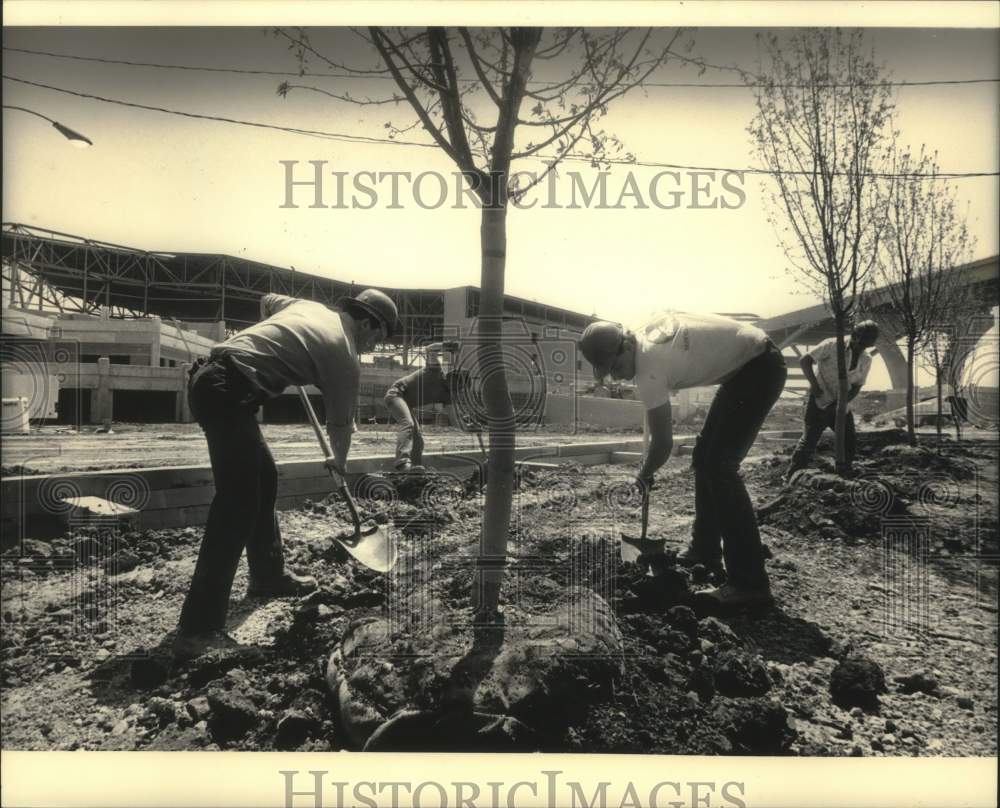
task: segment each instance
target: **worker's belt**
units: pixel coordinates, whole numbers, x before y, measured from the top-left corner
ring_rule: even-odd
[[[208,363],[209,360],[204,357],[198,357],[188,370],[188,385],[190,385],[194,377],[199,370]]]
[[[198,372],[212,364],[218,365],[226,370],[227,374],[231,374],[230,379],[236,378],[245,389],[241,391],[240,404],[246,406],[256,405],[262,403],[270,397],[267,393],[263,391],[250,381],[244,373],[228,354],[220,353],[197,359],[192,365],[189,371],[188,387],[190,388]]]

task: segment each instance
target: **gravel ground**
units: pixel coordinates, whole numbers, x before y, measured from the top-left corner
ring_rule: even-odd
[[[20,473],[58,473],[100,470],[112,468],[142,468],[181,465],[208,465],[208,451],[202,431],[197,424],[175,424],[114,423],[112,434],[100,434],[94,426],[78,428],[48,424],[34,427],[30,435],[5,435],[0,449],[4,476]],[[544,426],[518,435],[519,446],[632,438],[641,436],[641,426],[628,430],[581,424],[571,430],[561,426]],[[295,424],[267,423],[260,425],[277,461],[313,459],[319,451],[311,428],[307,423]],[[352,442],[352,455],[393,454],[395,447],[395,429],[387,424],[361,424]],[[454,428],[425,425],[423,429],[427,451],[479,451],[475,436]],[[801,407],[792,401],[770,414],[764,430],[800,429],[801,425]],[[689,422],[674,425],[678,434],[695,434],[704,412],[698,411]]]
[[[114,424],[112,434],[95,433],[93,427],[78,431],[69,427],[43,426],[25,436],[5,434],[2,449],[3,475],[22,473],[34,474],[91,471],[113,468],[142,468],[189,465],[208,465],[209,459],[206,441],[199,425],[193,424]],[[320,450],[309,424],[262,424],[262,431],[277,461],[316,459]],[[395,431],[385,425],[363,425],[355,435],[352,444],[352,456],[393,454],[395,447]],[[425,451],[480,451],[475,436],[447,427],[424,426]],[[606,430],[586,429],[575,432],[547,429],[518,437],[521,445],[533,445],[613,439],[620,433],[611,434]]]
[[[536,731],[518,747],[559,751],[736,754],[990,756],[997,754],[997,448],[985,442],[947,443],[937,452],[900,446],[899,433],[864,435],[854,485],[825,474],[827,459],[775,501],[788,451],[759,455],[745,465],[745,478],[759,508],[777,607],[719,618],[691,611],[688,594],[709,582],[701,569],[688,577],[667,564],[654,575],[619,558],[619,531],[638,531],[633,504],[618,497],[628,471],[619,465],[531,473],[517,492],[510,562],[502,598],[524,609],[553,600],[574,578],[603,595],[614,610],[625,653],[625,671],[569,715],[531,714],[516,716]],[[323,678],[327,656],[355,620],[383,614],[398,582],[356,566],[328,541],[345,516],[338,506],[325,502],[280,514],[290,567],[317,575],[322,591],[304,601],[247,599],[244,563],[235,583],[229,628],[256,650],[211,655],[184,666],[168,666],[163,655],[194,565],[201,528],[150,531],[115,537],[75,535],[51,542],[30,542],[4,555],[2,667],[2,746],[7,749],[322,750],[350,747]],[[368,514],[395,527],[406,567],[418,559],[433,569],[432,595],[457,613],[466,608],[482,504],[477,494],[462,495],[460,481],[446,479],[426,494],[364,503]],[[686,458],[674,458],[661,474],[651,508],[650,535],[667,539],[667,559],[686,542],[693,511],[693,480]],[[581,578],[574,559],[594,559]]]

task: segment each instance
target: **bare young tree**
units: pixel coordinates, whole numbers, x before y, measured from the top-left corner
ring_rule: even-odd
[[[920,349],[920,358],[925,369],[934,376],[936,391],[936,428],[938,440],[942,438],[942,424],[944,420],[944,384],[950,386],[953,399],[951,410],[955,415],[956,438],[961,438],[961,421],[966,415],[960,402],[964,400],[959,376],[963,362],[967,358],[965,350],[971,324],[982,307],[968,283],[955,282],[949,286],[940,306],[939,321],[931,330]],[[956,260],[965,263],[967,255]],[[973,248],[970,242],[969,251]]]
[[[757,112],[749,128],[758,156],[775,181],[769,213],[784,250],[797,275],[812,291],[820,293],[831,313],[836,330],[839,389],[836,416],[836,453],[838,473],[851,472],[846,458],[844,429],[848,394],[845,337],[851,324],[860,291],[864,288],[876,260],[877,245],[884,218],[880,211],[874,174],[892,104],[889,90],[873,57],[864,53],[861,33],[826,29],[791,34],[784,43],[774,34],[762,38],[763,68],[754,77]]]
[[[883,328],[904,341],[907,372],[906,418],[909,443],[916,445],[914,410],[916,359],[924,352],[932,359],[936,372],[940,417],[942,384],[947,372],[945,364],[949,359],[947,334],[959,326],[965,285],[960,273],[954,269],[966,261],[971,253],[973,240],[959,211],[954,189],[940,177],[936,157],[922,147],[916,154],[909,149],[894,150],[891,161],[891,180],[883,184],[887,216],[876,274],[879,283],[878,302],[890,304],[880,315]]]
[[[506,552],[513,490],[515,422],[503,356],[503,312],[508,203],[518,200],[567,159],[583,159],[598,167],[621,154],[622,143],[598,126],[612,102],[639,86],[672,56],[682,32],[658,30],[557,28],[419,29],[373,27],[353,30],[375,58],[371,65],[349,64],[325,54],[305,30],[276,31],[289,42],[304,74],[311,63],[362,76],[391,78],[392,93],[373,97],[297,84],[282,83],[279,94],[301,89],[315,91],[339,101],[362,105],[407,104],[417,120],[407,126],[384,124],[390,138],[420,127],[455,164],[481,203],[481,286],[479,367],[489,429],[489,452],[485,509],[474,597],[477,619],[488,622],[496,617]],[[528,159],[545,162],[538,172],[511,172],[513,162]]]

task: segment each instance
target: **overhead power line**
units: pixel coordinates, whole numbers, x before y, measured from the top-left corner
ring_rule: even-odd
[[[85,56],[4,46],[5,51],[70,60],[158,69],[283,77],[338,78],[358,80],[370,79],[394,82],[392,75],[358,74],[347,72],[276,71],[247,68],[235,68],[143,62],[128,60]],[[764,85],[760,80],[737,82],[644,82],[641,86],[647,88],[750,88]],[[879,86],[914,87],[1000,83],[1000,78],[965,79],[912,81],[908,80],[875,82]],[[735,72],[747,76],[754,76],[753,72],[736,66],[716,65],[694,58],[675,54],[671,57],[703,68]],[[532,81],[529,85],[538,87],[557,86],[556,82]],[[804,84],[775,84],[774,87],[790,87],[805,88],[813,85]],[[473,78],[459,78],[458,81],[475,84],[480,80]],[[834,88],[852,85],[833,83],[822,86]],[[583,86],[583,83],[577,82],[571,86]]]
[[[85,93],[3,74],[3,79],[73,96],[116,105],[190,118],[238,125],[348,142],[401,146],[409,146],[435,149],[439,148],[436,144],[430,143],[364,136],[292,127],[182,111],[156,106],[142,104]],[[778,171],[757,167],[700,166],[643,160],[630,160],[614,158],[596,158],[597,162],[605,164],[684,170],[741,173],[759,175],[792,175],[811,176],[811,171]],[[908,174],[869,172],[865,176],[884,179],[899,178],[922,179],[955,179],[1000,176],[1000,171],[980,172],[939,172],[933,175],[919,176]],[[596,159],[586,155],[568,154],[561,158],[566,161],[591,163]],[[560,159],[557,155],[536,154],[531,157],[542,162]],[[849,172],[832,172],[836,175],[846,176]]]
[[[286,132],[296,134],[343,141],[369,143],[397,143],[401,145],[437,148],[436,144],[407,141],[398,141],[372,137],[299,128],[182,111],[162,107],[115,99],[67,89],[3,74],[3,79],[82,98],[133,108],[196,119],[213,121]]]

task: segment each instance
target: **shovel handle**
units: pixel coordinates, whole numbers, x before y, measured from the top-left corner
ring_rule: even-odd
[[[641,539],[646,540],[647,536],[649,509],[649,500],[650,492],[648,487],[644,487],[641,508]]]
[[[326,458],[329,459],[333,454],[327,437],[320,424],[311,402],[304,388],[300,386],[298,389],[301,400],[315,434]]]
[[[310,400],[303,387],[298,388],[300,397],[316,436],[326,458],[331,458],[333,454],[327,437],[320,424]],[[355,504],[351,496],[345,479],[341,478],[339,492],[347,505],[355,528],[356,534],[360,535],[361,529],[360,518]]]

